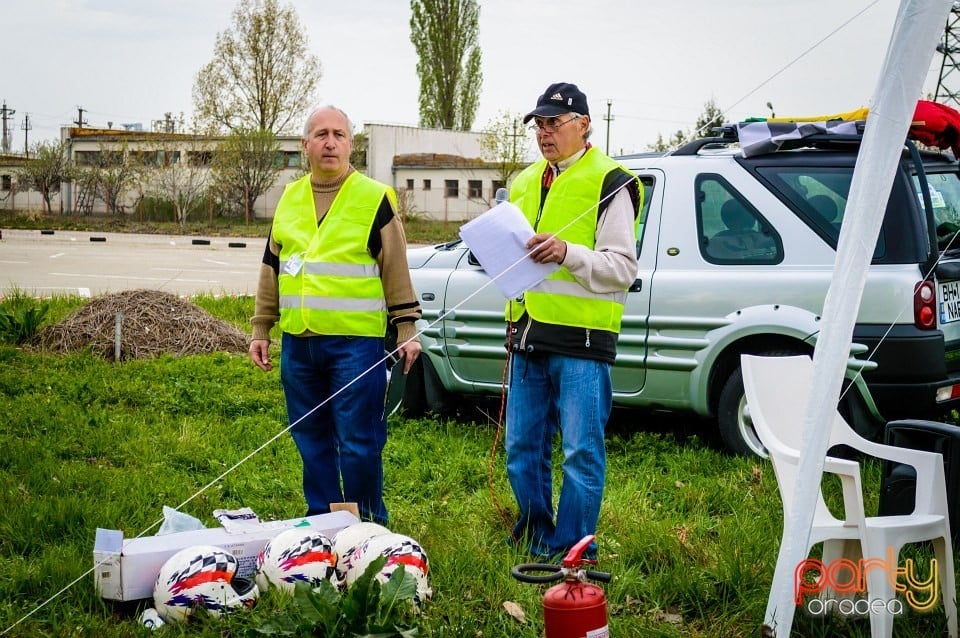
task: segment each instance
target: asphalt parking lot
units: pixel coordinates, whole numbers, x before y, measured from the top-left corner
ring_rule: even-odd
[[[52,231],[2,229],[0,241],[0,297],[15,288],[41,298],[61,294],[89,296],[142,288],[169,292],[181,296],[191,296],[200,293],[219,295],[254,295],[265,238],[228,238],[66,231]]]

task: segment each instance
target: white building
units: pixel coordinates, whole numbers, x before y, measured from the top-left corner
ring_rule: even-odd
[[[401,211],[434,220],[459,221],[470,219],[489,209],[494,201],[496,189],[503,186],[496,164],[482,159],[481,133],[370,123],[363,125],[368,144],[367,157],[367,174],[372,178],[392,186],[397,192],[401,202]]]
[[[118,205],[119,213],[134,214],[143,197],[156,193],[157,179],[151,177],[150,170],[183,162],[199,169],[199,181],[207,183],[211,156],[222,137],[145,131],[133,129],[108,129],[63,127],[61,131],[61,139],[65,144],[65,151],[72,165],[80,167],[101,165],[102,155],[123,152],[134,156],[140,166],[147,169],[145,179],[126,192]],[[277,140],[280,148],[277,156],[280,172],[273,186],[255,202],[251,217],[270,217],[286,184],[304,174],[300,136],[279,136]],[[0,210],[42,210],[43,203],[39,192],[18,190],[15,177],[18,168],[29,160],[23,156],[0,156]],[[86,214],[102,215],[107,213],[107,205],[102,196],[88,197],[78,183],[66,182],[50,200],[53,211],[72,215],[79,210]]]

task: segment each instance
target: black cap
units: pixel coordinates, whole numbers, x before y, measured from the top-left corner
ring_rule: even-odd
[[[589,115],[586,96],[579,89],[576,85],[568,83],[555,83],[550,85],[538,99],[536,108],[524,116],[523,122],[527,123],[533,116],[554,117],[571,112],[583,115]]]

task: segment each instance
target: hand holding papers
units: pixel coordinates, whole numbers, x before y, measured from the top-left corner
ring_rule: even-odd
[[[517,207],[509,202],[501,202],[486,212],[462,226],[459,232],[460,236],[506,298],[513,298],[535,285],[559,268],[559,263],[536,263],[528,255],[526,243],[534,234],[532,227]]]

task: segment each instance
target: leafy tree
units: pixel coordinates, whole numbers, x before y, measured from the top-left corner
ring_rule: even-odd
[[[410,38],[418,54],[417,73],[420,79],[419,107],[420,123],[422,127],[468,130],[472,128],[478,105],[482,83],[481,54],[478,41],[479,7],[476,0],[411,0]]]
[[[657,141],[647,146],[651,151],[664,152],[679,147],[695,138],[712,135],[714,128],[719,127],[723,124],[723,113],[716,103],[713,97],[704,103],[704,109],[694,124],[694,128],[685,131],[678,129],[670,138],[665,140],[662,134],[658,134]]]
[[[480,141],[485,160],[497,163],[497,179],[504,184],[508,183],[512,177],[528,163],[528,156],[531,148],[530,139],[526,128],[522,123],[522,114],[501,111],[494,119],[487,123],[482,133]]]
[[[17,171],[17,183],[21,190],[33,189],[40,191],[47,214],[52,214],[51,198],[53,194],[59,192],[63,182],[71,180],[71,173],[65,142],[41,142],[33,146],[32,157]]]
[[[233,26],[217,35],[213,59],[198,72],[193,89],[196,120],[209,130],[261,129],[278,133],[289,132],[291,126],[298,126],[307,109],[316,101],[316,88],[321,75],[321,66],[318,58],[310,52],[305,31],[292,5],[280,6],[278,0],[241,0],[233,13]]]
[[[367,168],[367,155],[369,144],[368,135],[362,131],[353,135],[353,144],[350,159],[350,164],[360,172],[365,172]]]
[[[247,221],[257,199],[275,183],[281,169],[278,161],[279,143],[273,133],[268,130],[254,129],[238,129],[225,138],[218,147],[212,158],[212,183],[220,198],[226,214],[243,212]]]
[[[694,124],[694,133],[698,136],[712,136],[714,128],[720,127],[724,123],[723,118],[723,112],[716,103],[714,98],[710,98],[704,105],[704,110]]]

